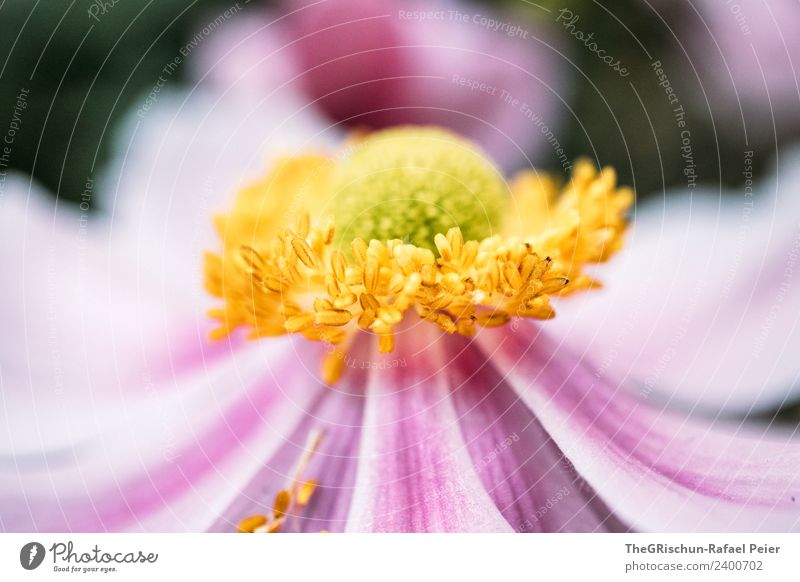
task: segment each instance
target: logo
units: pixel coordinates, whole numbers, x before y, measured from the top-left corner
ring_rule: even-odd
[[[37,542],[29,542],[23,546],[20,552],[20,562],[23,568],[27,570],[33,570],[40,566],[44,559],[46,552],[44,546]]]

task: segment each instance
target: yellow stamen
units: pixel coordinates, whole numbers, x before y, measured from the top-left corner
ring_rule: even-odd
[[[281,531],[289,518],[299,516],[303,507],[307,506],[317,487],[317,483],[314,479],[304,480],[303,476],[311,459],[318,449],[323,437],[322,432],[313,432],[309,435],[304,452],[295,466],[288,488],[280,490],[276,495],[274,502],[271,516],[261,515],[253,515],[240,520],[236,530],[241,533],[276,533]]]
[[[473,335],[477,327],[498,327],[516,318],[549,319],[554,316],[549,297],[595,287],[598,283],[583,272],[587,264],[605,261],[620,249],[633,194],[629,188],[617,188],[615,173],[610,167],[598,172],[588,160],[577,161],[572,178],[560,189],[555,180],[527,171],[512,180],[503,232],[478,240],[466,240],[459,226],[431,235],[431,244],[422,246],[397,239],[383,240],[354,238],[344,251],[334,243],[334,225],[330,218],[291,207],[326,208],[333,196],[330,185],[337,161],[316,156],[283,160],[264,180],[242,191],[230,215],[216,220],[225,244],[220,255],[205,254],[206,289],[224,300],[224,308],[209,313],[220,325],[212,334],[217,339],[242,326],[252,329],[251,338],[298,333],[309,339],[339,346],[354,334],[365,330],[377,335],[380,351],[393,351],[395,326],[412,314],[450,334]],[[323,377],[330,385],[340,378],[345,367],[343,348],[335,348],[323,361]],[[351,159],[348,173],[354,173]]]
[[[324,356],[321,373],[322,372],[322,379],[329,385],[335,384],[341,377],[344,372],[345,366],[345,354],[343,350],[335,349]]]
[[[263,526],[267,523],[267,518],[262,515],[253,515],[241,520],[238,526],[238,531],[241,533],[254,533],[259,528]]]
[[[317,481],[312,479],[307,481],[300,486],[297,492],[297,497],[296,501],[298,505],[303,506],[307,505],[316,489],[317,485]]]

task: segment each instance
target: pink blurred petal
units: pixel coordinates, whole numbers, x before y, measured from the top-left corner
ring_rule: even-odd
[[[628,530],[578,473],[538,420],[515,393],[493,361],[486,358],[474,343],[453,336],[447,343],[448,376],[459,420],[470,454],[487,491],[507,521],[517,532],[572,532],[623,531]]]
[[[639,208],[625,250],[599,274],[606,288],[558,301],[558,317],[547,328],[573,348],[587,353],[608,379],[630,384],[645,397],[666,399],[711,413],[745,414],[776,408],[799,398],[800,376],[796,355],[800,347],[800,235],[796,222],[800,201],[796,193],[800,178],[797,162],[800,156],[795,154],[782,158],[779,177],[755,191],[752,208],[742,196],[701,191],[690,197],[673,195]]]
[[[241,178],[242,164],[265,163],[279,152],[292,154],[310,139],[320,142],[320,126],[302,105],[274,100],[239,108],[239,100],[198,90],[182,101],[165,93],[141,123],[131,115],[129,142],[121,141],[122,155],[109,178],[92,186],[91,196],[116,195],[120,200],[103,199],[112,216],[96,213],[88,219],[72,208],[56,207],[22,179],[10,178],[4,185],[0,262],[11,283],[4,288],[7,332],[0,346],[3,407],[1,528],[13,530],[194,530],[207,528],[240,488],[253,477],[249,466],[259,463],[288,435],[319,386],[316,380],[306,387],[295,372],[306,369],[300,361],[284,377],[302,391],[296,403],[275,392],[266,355],[281,342],[240,347],[240,336],[212,345],[207,339],[210,324],[204,310],[210,301],[202,289],[200,252],[211,243],[211,205],[223,207],[222,199]],[[240,365],[250,370],[240,379]],[[274,408],[279,419],[267,418]],[[255,139],[242,139],[242,131]],[[226,185],[216,189],[215,179]]]
[[[443,356],[438,345],[440,335],[423,323],[419,328],[398,334],[395,352],[385,355],[374,354],[370,363],[374,365],[367,388],[367,399],[355,489],[347,525],[347,531],[368,532],[503,532],[512,530],[484,489],[472,463],[459,430],[457,414],[451,399],[445,375],[441,373]]]
[[[303,90],[299,85],[294,52],[282,19],[269,17],[262,12],[254,16],[234,18],[208,38],[188,65],[192,66],[194,78],[209,81],[213,86],[230,89],[243,97],[254,99],[277,92],[288,92],[301,95]]]
[[[73,421],[77,424],[93,416],[105,426],[90,438],[75,439],[68,430],[61,431],[62,446],[24,454],[13,447],[18,442],[34,442],[37,430],[49,430],[34,414],[7,415],[12,450],[4,450],[0,482],[0,528],[6,531],[194,531],[207,528],[262,464],[293,433],[315,399],[325,390],[303,364],[318,357],[318,350],[295,353],[296,342],[283,342],[283,348],[266,357],[262,347],[252,344],[228,359],[185,379],[183,388],[168,394],[151,395],[148,400],[115,408],[95,409]],[[158,390],[144,385],[141,390]]]
[[[120,239],[111,236],[111,230],[103,217],[65,204],[57,204],[30,180],[13,175],[8,178],[0,220],[0,265],[7,280],[0,293],[5,334],[0,343],[0,376],[4,411],[35,410],[38,416],[49,421],[35,440],[16,442],[17,449],[44,448],[61,443],[65,429],[89,436],[99,428],[92,419],[80,422],[89,407],[112,407],[144,400],[147,387],[158,385],[165,392],[175,385],[171,379],[180,379],[229,354],[240,341],[239,335],[226,342],[213,343],[207,338],[211,325],[203,311],[159,287]]]
[[[398,124],[434,124],[449,127],[477,141],[506,168],[530,163],[526,155],[532,153],[546,160],[553,150],[538,126],[519,109],[523,102],[555,132],[558,128],[559,106],[567,79],[558,71],[562,57],[552,37],[534,20],[518,20],[513,15],[471,11],[469,6],[445,0],[432,3],[395,1],[337,0],[324,2],[284,3],[284,11],[246,17],[232,23],[201,53],[199,73],[242,95],[270,94],[274,91],[302,91],[308,100],[335,121],[378,128]],[[451,11],[462,15],[484,17],[519,25],[524,38],[509,36],[476,23],[450,17]],[[401,15],[417,11],[445,15],[439,19],[415,20]],[[483,84],[493,90],[473,90],[454,81],[457,77]],[[504,90],[519,103],[512,105],[504,102],[500,94]]]
[[[305,480],[314,479],[318,484],[308,505],[290,518],[283,531],[317,532],[321,531],[340,532],[345,528],[354,486],[364,409],[364,388],[368,371],[358,368],[348,369],[335,387],[328,388],[308,409],[292,435],[288,438],[271,458],[265,459],[262,466],[209,529],[213,532],[236,532],[237,525],[243,518],[253,515],[271,515],[277,491],[289,488],[295,477],[293,473],[300,457],[305,454],[309,435],[322,433],[322,441],[301,478]],[[362,336],[350,352],[350,357],[360,361],[372,338]]]
[[[290,14],[282,24],[286,27],[303,86],[307,94],[321,110],[336,120],[350,120],[355,117],[366,115],[385,104],[391,104],[397,87],[403,87],[397,80],[415,73],[413,61],[401,48],[404,38],[402,27],[398,25],[395,3],[390,1],[340,0],[333,2],[306,2],[302,9]],[[285,8],[295,8],[299,3],[285,3]]]
[[[116,237],[122,238],[136,256],[141,269],[148,272],[166,289],[182,293],[182,299],[196,309],[204,311],[210,301],[202,287],[202,253],[218,244],[211,217],[225,209],[240,186],[264,174],[278,156],[296,154],[311,147],[318,151],[338,141],[338,137],[311,108],[288,95],[265,95],[254,101],[244,101],[236,95],[197,86],[188,94],[162,93],[158,101],[141,117],[132,111],[117,142],[117,157],[101,185],[111,207]]]
[[[150,349],[160,328],[171,315],[159,308],[160,290],[139,276],[125,250],[111,241],[107,224],[67,204],[56,205],[36,184],[20,175],[8,178],[0,219],[0,267],[4,275],[0,305],[5,333],[0,343],[0,371],[7,406],[35,395],[64,405],[86,401],[94,387],[100,386],[108,392],[115,393],[119,375],[128,376],[145,368],[159,352]]]
[[[415,65],[416,81],[404,85],[403,101],[398,106],[412,108],[404,111],[386,111],[386,124],[391,124],[395,113],[406,123],[427,123],[448,126],[478,143],[505,167],[531,166],[533,161],[540,166],[558,166],[560,162],[545,134],[551,130],[558,136],[564,100],[568,98],[569,86],[562,68],[565,64],[559,39],[536,21],[517,18],[511,14],[471,11],[463,4],[447,1],[440,9],[457,10],[462,14],[492,18],[521,27],[527,34],[526,38],[511,38],[499,32],[492,32],[474,22],[426,21],[419,23],[406,22],[404,28],[407,37],[404,50]],[[469,89],[456,83],[460,79],[485,83],[486,91]],[[516,106],[504,101],[504,90],[509,99],[518,99]],[[542,127],[526,116],[540,116]]]
[[[763,0],[759,2],[720,5],[716,0],[700,0],[692,5],[697,14],[690,14],[692,34],[687,45],[694,63],[698,66],[712,104],[727,107],[732,120],[741,119],[740,106],[744,113],[749,134],[771,138],[775,131],[797,130],[800,111],[800,90],[798,86],[798,67],[800,63],[800,37],[796,28],[800,20],[800,4],[794,0]],[[724,131],[738,125],[734,123],[721,123],[718,127]]]
[[[582,476],[615,512],[635,529],[658,531],[788,531],[800,529],[800,439],[795,435],[772,434],[754,427],[698,420],[668,413],[628,394],[603,379],[596,370],[532,325],[525,325],[516,333],[506,329],[482,333],[478,339],[486,357],[506,371],[506,378]]]

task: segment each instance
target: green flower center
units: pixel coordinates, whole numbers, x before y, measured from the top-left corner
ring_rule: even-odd
[[[497,233],[507,195],[505,182],[498,171],[472,143],[440,128],[408,126],[375,132],[354,146],[345,159],[340,162],[333,174],[334,210],[337,225],[336,244],[346,248],[354,238],[382,240],[399,239],[434,250],[434,236],[456,226],[460,227],[465,240],[480,240]]]

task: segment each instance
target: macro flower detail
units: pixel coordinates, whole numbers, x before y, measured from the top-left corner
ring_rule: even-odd
[[[481,240],[490,236],[501,220],[507,195],[504,181],[496,168],[469,142],[441,129],[431,128],[407,127],[378,132],[355,144],[335,166],[330,183],[337,222],[340,226],[337,235],[341,245],[354,238],[351,233],[367,241],[376,240],[383,241],[401,238],[416,245],[433,249],[434,236],[455,227],[461,228],[464,238]]]
[[[587,4],[579,11],[595,36],[635,50],[621,53],[639,73],[635,86],[608,84],[608,68],[589,51],[565,52],[571,44],[547,6],[508,8],[446,0],[279,0],[232,7],[216,19],[196,5],[166,26],[134,26],[159,41],[131,78],[121,75],[99,40],[136,34],[123,11],[104,20],[102,38],[55,19],[59,31],[76,29],[80,44],[64,51],[60,35],[14,46],[8,69],[16,97],[0,181],[0,256],[3,334],[0,349],[0,532],[800,532],[800,447],[796,415],[800,388],[796,353],[800,347],[800,153],[778,140],[774,161],[762,145],[794,134],[792,56],[797,41],[769,31],[786,32],[800,5],[782,0],[767,10],[711,9],[644,11],[688,24],[652,37],[639,11],[612,11]],[[74,83],[108,73],[124,92],[91,89],[91,107],[83,107]],[[46,30],[45,11],[10,10],[10,29]],[[197,32],[176,58],[160,62],[188,25]],[[127,101],[131,108],[123,125],[103,116],[103,94],[115,112]],[[61,136],[48,112],[64,109],[74,132]],[[85,175],[72,153],[63,160],[51,141],[91,161]],[[691,75],[681,75],[699,50],[708,52]],[[726,33],[709,46],[696,30]],[[102,131],[103,139],[85,147],[90,126]],[[63,57],[65,75],[54,75],[54,53]],[[92,51],[103,69],[86,77]],[[741,15],[754,30],[744,43]],[[561,167],[564,177],[532,170]]]
[[[3,344],[8,461],[0,473],[0,527],[9,531],[442,531],[787,531],[800,527],[800,448],[795,435],[774,429],[677,413],[615,380],[626,368],[617,360],[595,360],[565,342],[557,322],[512,316],[511,325],[476,327],[474,337],[447,333],[409,307],[394,328],[394,352],[381,354],[372,330],[358,329],[356,316],[345,326],[323,326],[346,335],[340,344],[312,342],[286,329],[280,294],[251,289],[255,277],[241,253],[243,243],[262,254],[256,241],[280,242],[280,230],[305,230],[310,248],[314,229],[328,229],[330,191],[325,180],[338,158],[306,153],[277,161],[272,172],[241,190],[229,214],[215,220],[224,247],[215,260],[218,278],[205,281],[224,293],[224,312],[261,315],[284,337],[243,343],[243,333],[263,332],[261,319],[241,320],[226,341],[208,342],[207,303],[192,305],[192,289],[164,293],[165,284],[201,283],[198,251],[186,252],[189,242],[209,249],[214,240],[165,229],[168,270],[153,274],[149,261],[133,262],[132,241],[117,229],[112,247],[100,227],[84,240],[74,238],[64,209],[54,225],[52,211],[25,180],[11,179],[1,233],[9,242],[0,252],[14,295],[30,289],[58,289],[59,326],[50,328],[47,309],[31,310],[27,322],[32,361],[20,356],[18,343]],[[571,281],[559,294],[594,285],[589,268],[619,250],[627,191],[612,189],[613,173],[581,162],[563,189],[553,180],[527,171],[510,182],[507,211],[490,237],[528,241]],[[293,302],[308,288],[312,300],[327,291],[298,256],[295,266],[306,279],[281,288]],[[170,210],[178,216],[207,214],[187,187]],[[65,333],[80,326],[85,313],[92,313],[91,359],[84,343]],[[324,249],[339,251],[353,270],[359,267],[351,248],[336,248],[336,232],[326,232]],[[560,314],[602,291],[557,299]],[[66,401],[53,391],[35,391],[57,372]],[[641,269],[654,259],[648,247],[631,245]],[[55,369],[46,365],[53,340],[64,357]],[[421,252],[435,254],[435,275],[445,277],[438,250],[413,245]],[[319,132],[313,124],[299,124],[293,141]],[[633,276],[608,281],[607,289],[637,284]],[[14,445],[36,433],[37,447],[21,450]],[[341,376],[333,386],[319,377],[318,364],[328,364],[324,377]],[[79,290],[104,288],[107,302]],[[247,298],[272,297],[269,310]],[[22,253],[10,241],[35,240]],[[302,207],[315,211],[306,228]],[[587,319],[571,322],[573,337]],[[342,359],[331,360],[330,350],[345,350]],[[143,151],[156,155],[145,135]],[[34,420],[21,411],[37,409]],[[492,312],[494,303],[477,306]]]
[[[285,530],[286,522],[300,514],[305,506],[307,506],[317,486],[317,482],[313,479],[304,480],[304,473],[310,461],[325,436],[319,432],[310,434],[303,453],[298,460],[289,480],[288,486],[277,493],[273,505],[271,515],[252,515],[241,520],[238,525],[238,532],[243,533],[277,533]]]
[[[376,132],[354,143],[341,159],[307,156],[282,160],[267,177],[241,191],[230,213],[217,219],[216,226],[223,243],[222,254],[206,254],[206,288],[225,303],[210,314],[221,323],[212,334],[220,339],[242,325],[250,329],[252,338],[293,333],[334,346],[322,364],[324,381],[334,383],[342,373],[348,345],[359,330],[377,335],[381,352],[393,351],[396,326],[412,315],[452,335],[475,336],[476,327],[499,327],[515,318],[548,319],[554,316],[549,297],[591,287],[595,282],[582,271],[585,264],[604,261],[619,249],[633,195],[629,188],[617,188],[613,169],[597,172],[588,160],[577,163],[573,177],[560,193],[554,180],[523,171],[507,188],[495,167],[469,142],[442,129],[407,127]],[[295,208],[293,224],[287,219]]]

